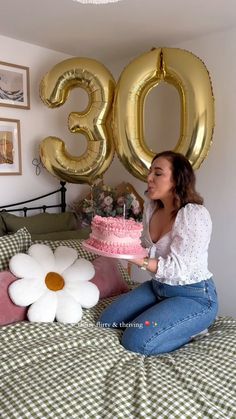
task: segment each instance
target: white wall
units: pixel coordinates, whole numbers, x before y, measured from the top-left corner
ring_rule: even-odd
[[[211,213],[213,222],[213,232],[210,250],[210,268],[213,273],[218,290],[220,301],[220,314],[236,316],[236,288],[234,262],[236,258],[235,243],[236,221],[234,214],[234,206],[236,202],[236,190],[235,186],[236,170],[235,145],[236,119],[234,114],[236,83],[236,57],[235,53],[236,35],[236,30],[231,30],[190,41],[176,46],[187,49],[200,57],[205,63],[210,73],[212,80],[216,105],[216,125],[211,149],[208,157],[197,172],[198,189],[205,198],[205,203]],[[77,96],[73,98],[60,109],[54,110],[49,109],[41,103],[38,94],[38,86],[43,75],[54,65],[68,57],[59,53],[4,37],[0,37],[0,56],[3,61],[29,66],[31,78],[31,110],[21,110],[13,108],[0,107],[0,117],[19,118],[21,122],[23,164],[23,176],[0,176],[1,200],[2,204],[48,192],[58,185],[58,181],[44,170],[38,178],[35,174],[31,162],[33,157],[37,157],[37,147],[41,139],[49,135],[56,135],[66,140],[69,144],[73,143],[72,135],[67,131],[67,116]],[[164,96],[170,97],[173,104],[172,109],[168,109],[169,118],[161,117],[157,118],[158,110],[155,106],[158,97],[152,93],[147,101],[145,117],[148,142],[157,152],[161,149],[173,147],[178,136],[178,99],[173,92],[168,91]],[[116,184],[124,180],[132,183],[141,194],[145,191],[145,184],[129,174],[116,157],[104,177],[105,181],[112,184]],[[133,57],[129,57],[115,62],[104,62],[117,80],[123,68],[130,62]],[[68,201],[84,194],[88,187],[81,185],[69,185]],[[143,272],[139,270],[133,270],[133,275],[141,281]],[[158,100],[163,97],[162,93]],[[168,121],[173,121],[172,125]]]
[[[67,127],[67,118],[70,111],[80,109],[81,104],[76,102],[78,100],[74,90],[70,96],[70,99],[60,108],[56,109],[49,109],[41,100],[39,96],[39,85],[42,78],[55,64],[71,57],[64,54],[12,39],[6,37],[0,36],[0,61],[26,66],[30,68],[30,90],[31,108],[28,110],[17,108],[0,106],[0,118],[20,119],[21,137],[22,161],[22,175],[18,176],[0,176],[1,202],[0,206],[47,193],[56,189],[60,186],[59,181],[44,169],[42,169],[40,176],[36,176],[34,167],[32,163],[33,158],[38,158],[38,146],[42,139],[50,135],[57,136],[65,140],[68,145],[68,148],[71,152],[75,143],[73,134],[70,133]],[[77,191],[83,190],[83,186],[79,185],[69,185],[69,196],[77,193]],[[83,151],[85,143],[82,140],[81,151]],[[85,98],[81,95],[83,102]]]
[[[235,241],[236,231],[236,219],[235,215],[236,197],[236,153],[235,138],[236,128],[235,105],[236,79],[236,29],[220,33],[178,45],[178,47],[190,50],[204,61],[210,73],[213,85],[216,109],[216,122],[212,146],[208,158],[197,172],[198,187],[205,198],[205,202],[211,214],[213,222],[213,232],[210,250],[210,268],[214,275],[220,299],[220,314],[236,316],[236,276],[234,264],[236,260],[236,245]]]

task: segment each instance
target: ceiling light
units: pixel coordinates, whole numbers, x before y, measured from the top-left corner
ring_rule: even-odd
[[[85,4],[98,4],[96,5],[103,4],[113,3],[115,2],[122,1],[120,0],[72,0],[74,1]]]

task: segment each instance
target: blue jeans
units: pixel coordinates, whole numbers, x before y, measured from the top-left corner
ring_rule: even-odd
[[[213,323],[218,311],[218,301],[215,286],[212,278],[197,283],[185,285],[174,286],[158,282],[157,280],[153,279],[144,283],[133,290],[119,297],[103,311],[99,320],[99,324],[104,327],[115,327],[124,329],[122,337],[121,344],[128,350],[149,356],[169,352],[175,350],[190,341],[192,336],[199,333],[210,326]]]

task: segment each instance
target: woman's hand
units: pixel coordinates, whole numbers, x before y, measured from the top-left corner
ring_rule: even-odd
[[[132,259],[128,261],[133,264],[134,264],[139,267],[144,269],[147,270],[152,273],[156,273],[158,268],[158,261],[157,259],[145,257],[146,258],[136,259]]]
[[[130,260],[129,258],[129,262],[136,265],[140,267],[142,266],[144,262],[144,258],[140,258],[142,259],[132,259]]]

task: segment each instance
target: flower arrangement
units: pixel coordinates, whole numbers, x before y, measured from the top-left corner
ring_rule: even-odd
[[[114,188],[108,185],[103,184],[99,184],[92,187],[90,196],[85,198],[77,204],[71,205],[71,209],[76,212],[82,227],[90,225],[94,215],[99,215],[105,217],[114,217],[121,216],[127,219],[131,218],[137,221],[142,221],[142,209],[140,203],[135,194],[131,191],[119,191],[119,188]]]

